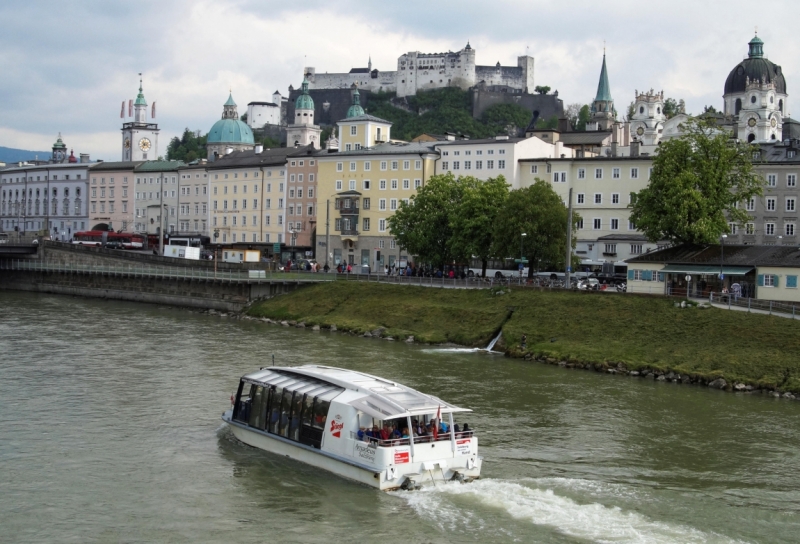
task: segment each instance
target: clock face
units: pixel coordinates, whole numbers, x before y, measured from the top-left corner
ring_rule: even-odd
[[[773,117],[771,120],[771,125],[773,128],[777,126],[777,119]]]
[[[124,146],[127,150],[128,149],[131,147],[131,142],[129,138],[126,138],[124,141]]]
[[[141,150],[146,152],[146,151],[150,150],[151,144],[150,140],[146,138],[142,138],[139,142],[139,146]]]
[[[751,117],[748,121],[748,125],[751,127],[753,127],[755,126],[757,122],[755,118]]]
[[[640,126],[636,129],[636,131],[637,135],[642,136],[644,132],[644,128]]]

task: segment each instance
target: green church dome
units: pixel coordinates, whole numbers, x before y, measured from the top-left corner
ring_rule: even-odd
[[[221,119],[213,125],[208,135],[207,143],[242,144],[254,145],[254,137],[251,128],[244,122],[234,119]]]
[[[302,84],[302,94],[296,99],[295,106],[296,110],[302,109],[309,110],[314,110],[314,104],[313,100],[308,93],[308,88],[309,84],[305,77]]]
[[[353,99],[352,104],[349,108],[346,117],[351,118],[363,115],[366,113],[360,104],[360,95],[357,88],[356,88],[353,94]]]

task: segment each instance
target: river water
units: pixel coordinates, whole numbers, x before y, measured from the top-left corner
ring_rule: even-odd
[[[56,296],[0,292],[0,541],[5,542],[393,542],[512,542],[579,543],[800,542],[800,402],[731,394],[699,388],[569,370],[492,355],[462,352],[212,317],[173,308]],[[465,420],[478,431],[484,463],[483,479],[468,485],[450,484],[414,492],[382,493],[301,464],[239,444],[219,418],[240,375],[271,363],[273,354],[277,365],[323,363],[366,371],[407,384],[474,410]]]

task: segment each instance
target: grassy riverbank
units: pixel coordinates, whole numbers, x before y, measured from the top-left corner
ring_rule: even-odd
[[[800,392],[800,323],[789,319],[716,309],[680,309],[667,299],[613,294],[513,290],[503,295],[487,290],[459,290],[342,282],[312,286],[254,305],[249,311],[250,316],[297,321],[361,333],[384,326],[385,334],[401,340],[412,334],[417,341],[435,343],[450,342],[471,346],[485,346],[497,330],[502,327],[504,345],[511,355],[524,356],[519,344],[522,333],[528,336],[527,354],[581,363],[624,364],[629,370],[648,369],[678,372],[699,378],[723,377],[729,382],[739,381],[761,387]]]

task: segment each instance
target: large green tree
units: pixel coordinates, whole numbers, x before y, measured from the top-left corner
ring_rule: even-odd
[[[728,232],[728,223],[746,223],[751,217],[738,205],[762,193],[763,179],[753,170],[752,159],[755,147],[732,139],[709,122],[693,120],[683,125],[684,136],[662,142],[653,161],[653,171],[648,186],[635,194],[632,202],[630,220],[652,241],[669,240],[675,243],[718,243],[721,234]]]
[[[578,116],[577,124],[576,129],[579,131],[586,131],[586,126],[591,117],[591,113],[589,105],[585,105],[580,108]]]
[[[462,185],[462,195],[460,203],[451,211],[450,225],[453,233],[450,243],[451,251],[457,262],[466,262],[473,256],[479,259],[482,265],[482,275],[486,275],[486,270],[489,259],[497,256],[494,240],[494,226],[504,206],[509,193],[508,185],[503,175],[483,181],[472,177],[461,177],[456,181]]]
[[[566,256],[567,221],[568,211],[561,199],[549,183],[537,178],[532,186],[511,191],[495,223],[494,232],[495,251],[507,257],[516,257],[522,255],[529,260],[529,277],[533,275],[534,267],[541,263],[542,267],[564,268]],[[579,216],[573,212],[572,233],[576,232]],[[573,249],[575,246],[575,237],[573,236]]]
[[[207,135],[198,137],[194,132],[186,128],[181,138],[173,137],[168,146],[167,155],[167,160],[180,160],[188,163],[200,158],[206,158],[206,151],[205,147],[207,138]]]
[[[447,174],[432,176],[418,192],[412,196],[408,204],[401,201],[399,208],[388,220],[389,230],[401,247],[407,250],[409,254],[417,256],[423,262],[442,266],[455,260],[452,249],[453,228],[451,224],[451,213],[461,202],[465,185],[458,182],[451,173]]]

